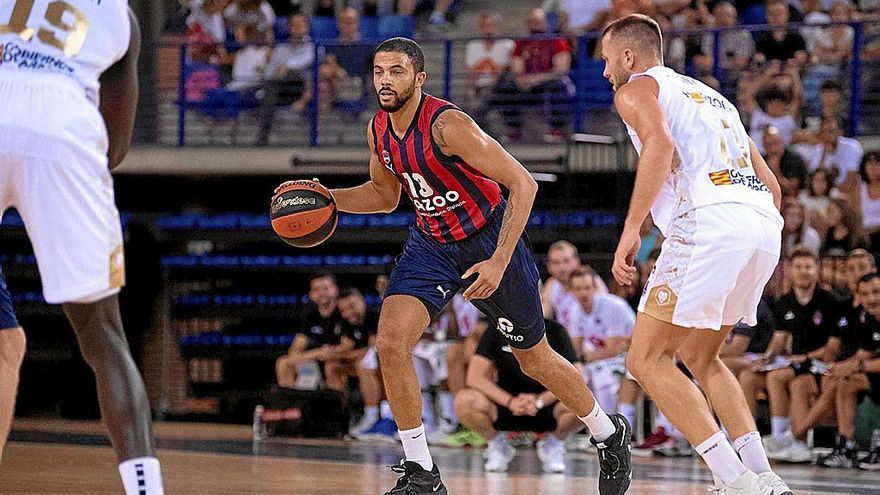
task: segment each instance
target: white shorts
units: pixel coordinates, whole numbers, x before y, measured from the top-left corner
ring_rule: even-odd
[[[44,298],[51,304],[70,302],[89,302],[115,294],[124,285],[125,277],[121,224],[114,200],[113,181],[105,162],[85,160],[85,155],[72,156],[65,162],[4,152],[0,153],[0,212],[14,206],[19,211],[34,249],[42,282]]]
[[[584,365],[583,377],[592,391],[607,388],[614,388],[614,394],[619,387],[621,379],[627,374],[625,362],[625,356],[618,356],[616,357],[590,362]]]
[[[442,382],[448,378],[448,367],[446,357],[447,343],[424,340],[420,340],[416,345],[413,351],[413,359],[416,372],[421,389],[426,389],[433,386],[439,386]]]
[[[719,330],[721,326],[733,325],[744,319],[749,326],[756,324],[756,310],[765,286],[778,264],[781,246],[781,216],[772,217],[747,205],[732,203],[721,203],[698,208],[674,220],[641,298],[639,311],[656,319],[686,328],[704,328]]]

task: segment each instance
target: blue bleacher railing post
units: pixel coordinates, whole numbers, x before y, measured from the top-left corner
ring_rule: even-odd
[[[179,72],[178,95],[178,147],[183,147],[185,144],[185,132],[186,100],[186,70],[187,46],[184,42],[180,47],[179,54]]]
[[[575,79],[574,118],[574,131],[582,134],[584,125],[584,120],[586,112],[585,91],[584,83],[587,77],[587,62],[589,61],[588,46],[588,38],[582,35],[578,40],[577,61],[576,59],[577,68],[575,72],[576,81]]]
[[[716,27],[713,31],[713,76],[717,81],[721,81],[721,67],[720,63],[721,51],[721,33]]]
[[[315,147],[319,146],[318,126],[319,111],[319,107],[318,103],[320,95],[319,82],[319,74],[320,66],[324,50],[319,44],[315,43],[314,47],[315,53],[312,71],[312,98],[309,104],[310,129],[309,143],[311,147]]]
[[[852,69],[850,85],[850,109],[849,107],[850,133],[853,136],[857,136],[859,132],[859,122],[861,110],[861,50],[863,38],[863,26],[862,22],[857,22],[853,25],[854,31],[854,36],[853,43],[854,51],[852,63]]]
[[[447,39],[444,43],[445,53],[445,62],[444,85],[444,99],[448,101],[451,97],[452,62],[452,41]]]

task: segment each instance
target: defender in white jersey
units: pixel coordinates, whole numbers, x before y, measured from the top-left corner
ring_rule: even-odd
[[[0,213],[14,206],[22,217],[35,252],[46,302],[61,305],[75,331],[83,357],[95,373],[101,411],[118,458],[126,494],[163,494],[159,463],[155,457],[150,428],[150,410],[142,379],[129,352],[119,312],[117,295],[125,280],[120,219],[115,204],[110,170],[121,162],[130,144],[138,95],[137,60],[140,47],[140,30],[125,1],[119,0],[0,0],[0,123]]]
[[[633,283],[637,274],[633,259],[640,245],[639,228],[650,211],[666,239],[642,298],[627,359],[628,370],[702,456],[716,478],[716,493],[731,495],[779,495],[792,493],[781,479],[771,471],[755,425],[737,381],[717,355],[721,345],[738,321],[755,322],[758,300],[780,257],[782,219],[778,212],[781,194],[777,181],[745,131],[736,108],[720,94],[700,82],[663,67],[661,32],[656,22],[644,15],[629,15],[608,25],[601,41],[606,76],[615,88],[615,106],[628,128],[640,156],[632,199],[611,272],[623,286]],[[696,378],[734,442],[741,460],[720,429],[702,392],[672,363],[676,353]]]

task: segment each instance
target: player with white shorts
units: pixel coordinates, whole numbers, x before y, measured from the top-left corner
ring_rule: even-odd
[[[639,154],[638,170],[629,210],[611,271],[621,285],[633,284],[638,273],[633,260],[640,246],[639,230],[649,211],[666,239],[643,295],[627,359],[628,370],[703,458],[715,477],[715,493],[726,495],[792,495],[785,483],[771,470],[756,427],[738,383],[717,353],[738,320],[755,323],[758,300],[778,261],[781,243],[780,186],[745,131],[737,109],[716,90],[663,66],[662,34],[655,20],[636,14],[617,19],[604,30],[601,44],[605,73],[615,89],[615,105]],[[700,391],[673,363],[677,353],[704,390]],[[735,451],[719,427],[704,393],[734,442]]]
[[[137,61],[140,45],[140,30],[126,3],[119,0],[9,0],[0,4],[0,149],[0,213],[15,206],[23,220],[35,252],[46,302],[61,304],[74,330],[83,356],[95,373],[101,410],[120,464],[119,468],[126,494],[155,495],[163,493],[159,462],[155,457],[150,430],[150,410],[141,376],[132,359],[121,323],[117,295],[125,280],[121,225],[115,202],[110,170],[123,160],[131,140],[137,97]]]

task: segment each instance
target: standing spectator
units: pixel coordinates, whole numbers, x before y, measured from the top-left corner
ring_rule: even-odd
[[[263,86],[264,94],[261,101],[261,123],[257,143],[261,145],[267,144],[277,105],[288,105],[293,104],[296,110],[301,111],[311,99],[311,91],[307,91],[309,71],[315,61],[315,47],[308,35],[309,29],[308,18],[302,14],[295,14],[289,20],[290,38],[287,42],[274,46],[265,73],[267,80]]]
[[[774,173],[779,181],[784,197],[796,197],[801,189],[807,185],[808,174],[805,162],[801,156],[786,146],[783,141],[778,129],[772,126],[767,126],[762,134],[762,140],[764,147],[763,155],[769,167]]]
[[[472,96],[481,104],[488,99],[498,83],[499,77],[509,67],[515,42],[509,39],[493,39],[499,35],[501,16],[496,11],[484,10],[479,13],[479,24],[480,36],[487,38],[482,40],[478,39],[469,41],[466,46],[465,53],[465,59],[466,71]]]
[[[823,250],[841,249],[847,252],[857,248],[866,247],[866,242],[859,221],[858,216],[849,200],[841,197],[837,197],[830,200],[827,206],[826,213],[827,224],[828,228],[823,245]]]
[[[842,190],[847,191],[857,183],[857,176],[863,153],[862,146],[857,140],[843,136],[844,124],[837,116],[827,116],[822,118],[820,131],[813,138],[814,144],[803,143],[794,146],[795,150],[799,152],[805,160],[809,170],[813,171],[821,167],[826,168],[832,172],[836,185],[841,186],[845,184],[849,187]]]
[[[506,472],[517,450],[508,443],[505,432],[513,431],[538,432],[553,432],[537,444],[538,456],[545,472],[564,472],[565,438],[583,427],[576,415],[571,412],[546,388],[523,373],[501,332],[485,331],[469,366],[466,389],[459,392],[455,398],[455,407],[462,424],[490,440],[484,456],[486,460],[484,468],[486,472]],[[577,361],[576,353],[567,333],[562,326],[555,322],[546,320],[546,338],[550,346],[564,358],[573,363]]]
[[[785,0],[768,0],[766,5],[767,13],[767,24],[775,27],[769,32],[760,34],[756,40],[757,61],[761,62],[777,60],[788,65],[799,68],[803,66],[807,59],[806,44],[802,36],[795,31],[788,30],[786,26],[790,18],[789,8]]]
[[[859,192],[857,196],[859,200],[863,229],[869,235],[872,248],[876,246],[880,247],[880,214],[880,151],[872,150],[863,157],[859,170],[861,181],[859,185]]]
[[[782,209],[782,215],[784,220],[782,246],[783,256],[791,253],[795,246],[801,245],[817,253],[821,250],[821,240],[817,231],[810,226],[810,222],[805,208],[797,199],[791,198],[787,198],[783,200]]]
[[[502,79],[498,87],[494,104],[499,106],[507,128],[507,137],[514,141],[520,140],[523,123],[522,116],[523,107],[541,105],[548,117],[550,127],[544,138],[547,143],[561,143],[565,139],[564,129],[567,124],[570,111],[570,101],[573,94],[573,85],[568,75],[571,68],[571,48],[569,42],[564,38],[547,39],[547,21],[545,12],[540,9],[532,9],[527,18],[527,26],[532,37],[517,41],[511,62],[510,77]]]
[[[342,334],[342,319],[336,304],[339,292],[334,275],[327,273],[320,273],[310,279],[309,299],[313,302],[305,307],[299,318],[300,328],[287,354],[278,358],[276,365],[277,382],[280,387],[291,388],[296,387],[298,366],[311,363],[324,363],[333,359],[334,353],[340,349]]]

